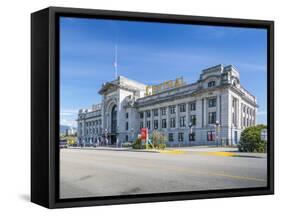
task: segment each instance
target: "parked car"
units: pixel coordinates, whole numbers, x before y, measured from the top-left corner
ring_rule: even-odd
[[[66,138],[65,140],[60,140],[60,148],[67,148],[68,147]]]

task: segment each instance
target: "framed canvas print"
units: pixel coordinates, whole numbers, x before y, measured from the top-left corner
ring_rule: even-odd
[[[274,62],[274,21],[219,18],[115,11],[51,7],[31,14],[31,117],[32,128],[31,157],[31,201],[49,208],[181,200],[273,194],[274,190]]]

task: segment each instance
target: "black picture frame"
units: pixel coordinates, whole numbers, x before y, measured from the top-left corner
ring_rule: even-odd
[[[31,201],[48,208],[56,208],[86,206],[121,204],[184,200],[245,196],[274,194],[274,21],[208,17],[132,12],[101,10],[69,8],[55,7],[50,7],[31,14],[31,20]],[[223,26],[229,26],[253,28],[262,28],[267,29],[267,57],[268,61],[267,70],[267,81],[268,111],[267,115],[268,121],[268,157],[267,162],[268,182],[267,187],[257,188],[216,190],[189,192],[181,192],[154,194],[138,195],[126,195],[110,197],[84,198],[59,199],[59,145],[55,145],[59,137],[59,30],[59,25],[58,18],[61,16],[66,16],[96,18],[141,21],[189,24]]]

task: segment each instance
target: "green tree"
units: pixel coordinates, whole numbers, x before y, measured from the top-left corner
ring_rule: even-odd
[[[72,145],[76,144],[76,137],[72,136],[67,136],[66,139],[67,139],[67,143],[68,145]]]
[[[267,147],[266,149],[267,144],[265,141],[261,140],[261,130],[267,128],[266,125],[264,125],[260,124],[262,125],[252,126],[247,128],[243,130],[242,134],[241,132],[240,142],[238,146],[239,147],[239,151],[244,152],[266,152]]]

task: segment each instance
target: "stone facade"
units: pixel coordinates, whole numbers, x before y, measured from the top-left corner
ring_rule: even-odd
[[[256,98],[240,85],[239,71],[232,65],[226,66],[218,65],[213,67],[202,70],[198,81],[191,84],[182,83],[184,84],[160,91],[155,93],[147,92],[147,85],[120,76],[115,80],[103,84],[99,92],[102,97],[101,104],[95,105],[90,109],[80,109],[78,115],[78,143],[81,145],[112,145],[119,146],[123,143],[135,140],[140,132],[140,128],[148,128],[150,135],[155,129],[165,134],[167,138],[167,145],[172,146],[211,145],[237,145],[239,141],[241,132],[245,128],[256,124],[257,103]]]

